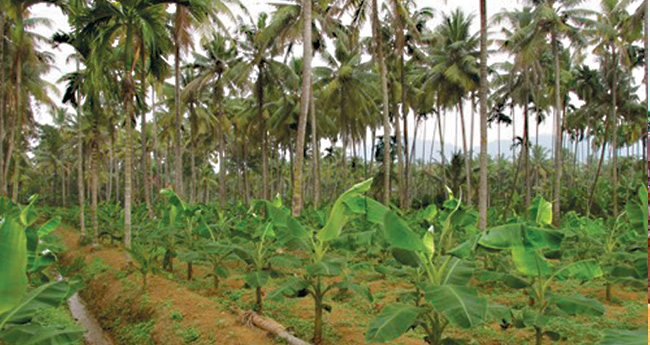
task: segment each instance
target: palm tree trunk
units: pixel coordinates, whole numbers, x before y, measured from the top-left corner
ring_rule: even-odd
[[[433,165],[434,157],[435,146],[436,132],[436,126],[438,125],[438,121],[433,123],[432,136],[431,145],[430,150],[429,163]],[[426,121],[425,119],[424,128],[424,136],[426,137],[427,130],[426,129]],[[424,147],[423,150],[424,152]]]
[[[225,142],[223,133],[219,133],[218,138],[219,136],[219,164],[220,184],[219,188],[220,192],[220,204],[223,209],[226,205],[227,200],[226,177],[225,150]]]
[[[522,148],[524,151],[523,175],[525,187],[525,209],[527,210],[530,206],[531,202],[530,185],[529,160],[529,123],[528,104],[524,104],[524,128]]]
[[[319,142],[317,134],[317,127],[315,105],[315,99],[313,89],[313,80],[310,86],[310,115],[311,129],[313,157],[312,156],[313,162],[312,166],[313,168],[313,176],[314,198],[313,205],[316,209],[320,203],[320,185],[321,181],[320,176],[320,153]]]
[[[154,216],[151,199],[150,175],[151,173],[149,168],[149,154],[147,146],[146,131],[146,112],[143,108],[141,116],[141,149],[142,153],[141,158],[141,165],[143,181],[145,202],[149,218],[153,220]],[[146,99],[146,84],[145,63],[145,59],[142,57],[141,83],[143,103]],[[144,42],[141,40],[141,51],[144,57],[145,49]]]
[[[190,167],[191,171],[190,190],[190,203],[196,203],[196,180],[197,180],[195,163],[195,143],[193,137],[190,140]]]
[[[373,174],[374,163],[375,157],[375,151],[376,147],[375,143],[376,135],[376,129],[372,127],[371,132],[371,157],[369,165],[369,170],[370,174]]]
[[[125,127],[126,131],[125,146],[124,169],[124,202],[125,208],[124,212],[125,242],[125,247],[130,248],[131,242],[131,213],[132,191],[132,143],[131,139],[132,135],[132,94],[127,89],[125,105],[126,123]],[[127,88],[132,87],[129,83],[127,81]],[[128,75],[127,80],[132,79]]]
[[[258,65],[259,73],[256,85],[257,89],[258,113],[258,118],[260,123],[262,146],[261,144],[262,158],[262,200],[269,200],[268,161],[268,153],[269,149],[267,124],[263,114],[264,98],[264,92],[263,77],[264,73],[262,65]]]
[[[552,50],[554,58],[555,80],[555,110],[554,114],[555,136],[555,146],[554,144],[555,160],[554,166],[555,172],[553,194],[553,222],[555,226],[559,226],[560,222],[560,194],[562,171],[562,154],[561,149],[562,129],[560,112],[562,107],[560,93],[560,63],[558,43],[558,38],[554,29],[552,32]]]
[[[471,207],[472,203],[471,174],[471,168],[470,170],[471,158],[468,154],[466,134],[464,118],[462,102],[462,99],[458,99],[458,104],[460,115],[461,131],[463,142],[463,151],[465,159],[465,168],[466,180],[467,192],[466,201]]]
[[[125,99],[125,141],[124,146],[125,150],[124,157],[124,211],[124,239],[126,248],[131,248],[131,214],[132,192],[132,154],[133,150],[132,131],[132,120],[134,116],[133,100],[134,94],[134,83],[131,68],[133,57],[131,50],[133,31],[132,24],[127,27],[125,54],[125,74],[123,80],[123,84]]]
[[[244,201],[247,206],[249,204],[250,186],[249,187],[248,169],[246,163],[248,159],[248,140],[245,133],[244,132],[243,143],[243,167],[242,171],[244,188]]]
[[[512,142],[511,146],[512,156],[512,166],[514,167],[516,163],[516,158],[515,151],[516,151],[514,143],[515,143],[516,135],[515,130],[516,128],[515,123],[515,119],[514,104],[512,104],[510,108],[511,108],[511,115],[512,135]]]
[[[473,91],[470,95],[471,99],[471,116],[470,114],[471,120],[470,126],[469,145],[469,157],[473,158],[474,157],[473,152],[473,140],[474,136],[475,118],[475,107],[476,109],[475,95]]]
[[[114,169],[115,185],[116,199],[116,203],[120,203],[121,202],[120,191],[121,190],[120,185],[120,178],[119,180],[120,174],[119,161],[118,159],[114,159]],[[114,146],[113,151],[116,152]],[[114,143],[111,144],[114,145]]]
[[[410,203],[409,198],[409,179],[410,169],[409,165],[408,132],[408,127],[407,120],[408,110],[406,105],[407,85],[405,80],[404,50],[405,44],[403,14],[399,9],[399,5],[396,0],[393,0],[396,16],[395,15],[396,33],[396,51],[399,57],[399,74],[401,89],[401,93],[400,98],[404,131],[403,136],[404,150],[401,149],[401,143],[402,143],[399,126],[399,116],[397,112],[394,113],[396,123],[395,128],[395,132],[398,143],[398,176],[400,196],[400,205],[402,209],[408,208]],[[404,154],[403,164],[401,157]]]
[[[65,209],[67,205],[67,195],[66,184],[65,167],[62,167],[61,170],[61,176],[62,180],[61,180],[62,200],[62,207]]]
[[[152,96],[151,94],[152,104],[152,148],[156,165],[155,186],[155,190],[158,191],[161,189],[162,175],[162,166],[160,157],[160,153],[158,149],[158,144],[157,140],[158,132],[157,125],[157,121],[155,113],[156,100],[155,85],[152,85]]]
[[[421,120],[415,119],[416,121],[414,125],[413,135],[414,137],[409,151],[409,155],[408,159],[409,165],[415,158],[415,151],[418,131]],[[423,138],[422,141],[423,142],[422,147],[422,159],[424,163],[425,151],[425,139],[427,138]],[[407,198],[410,198],[410,194],[411,193],[407,194]],[[425,125],[426,127],[426,122]],[[411,200],[406,200],[409,201]]]
[[[12,202],[17,203],[18,195],[19,176],[20,168],[20,157],[22,153],[21,147],[22,145],[22,123],[24,107],[22,105],[21,93],[22,91],[21,87],[22,77],[22,48],[23,24],[21,11],[19,9],[17,19],[16,26],[19,32],[18,37],[18,41],[16,44],[18,51],[16,55],[16,77],[15,94],[16,102],[15,107],[17,114],[17,119],[15,124],[17,133],[16,148],[15,152],[16,156],[14,159],[14,168]]]
[[[175,60],[174,64],[175,76],[175,120],[174,124],[175,128],[174,147],[175,162],[174,177],[175,177],[174,188],[179,196],[183,197],[182,162],[183,164],[182,149],[181,126],[182,126],[180,90],[180,44],[178,34],[175,34],[175,49],[174,54]],[[176,15],[179,16],[183,8],[182,6],[177,6]]]
[[[80,214],[79,215],[79,222],[82,241],[86,235],[85,229],[84,198],[83,164],[83,138],[82,125],[81,102],[81,92],[79,87],[77,90],[77,105],[76,109],[77,113],[78,137],[77,148],[77,176],[78,198]],[[80,67],[80,61],[78,56],[76,62],[76,67],[77,73],[79,73]]]
[[[342,132],[342,141],[343,145],[341,159],[342,181],[343,179],[342,190],[344,191],[346,190],[348,185],[347,180],[348,173],[347,168],[347,154],[348,138],[348,134],[344,132],[343,134]]]
[[[91,180],[91,212],[93,231],[93,237],[92,242],[95,247],[98,245],[98,220],[97,216],[98,208],[97,210],[98,194],[99,168],[99,142],[98,144],[99,136],[99,129],[95,123],[94,128],[94,136],[92,146],[91,168],[92,172]]]
[[[195,189],[196,191],[196,181],[195,152],[195,148],[196,122],[197,120],[194,111],[194,106],[192,102],[189,102],[188,106],[189,108],[189,133],[190,155],[190,179],[188,189],[189,187],[189,199],[190,203],[194,203],[196,198]]]
[[[297,133],[296,146],[296,155],[294,169],[294,181],[293,190],[292,213],[293,217],[298,217],[302,208],[302,172],[306,131],[307,117],[309,110],[309,103],[311,92],[311,60],[312,56],[311,49],[312,48],[311,27],[312,23],[311,18],[311,0],[303,0],[302,12],[303,20],[303,59],[302,86],[300,102],[300,110]]]
[[[442,114],[439,108],[437,114],[437,115],[439,135],[439,139],[441,148],[441,157],[442,167],[441,171],[442,175],[443,186],[447,186],[446,169],[446,161],[444,149],[444,138],[443,129],[441,123],[441,118]],[[447,189],[443,187],[445,195],[447,195]]]
[[[391,105],[395,123],[394,129],[396,140],[397,172],[396,170],[398,186],[399,203],[401,208],[405,210],[406,204],[404,189],[404,163],[403,154],[404,152],[403,143],[400,126],[400,118],[398,108],[398,104],[395,90],[391,90]],[[397,86],[397,81],[391,78],[392,82],[391,85],[393,88]]]
[[[645,14],[643,22],[643,50],[647,55],[648,47],[648,6],[645,6]],[[643,65],[643,81],[645,85],[645,100],[646,108],[648,105],[648,94],[650,94],[648,91],[648,59],[646,55],[645,62]],[[647,142],[647,138],[641,140]],[[643,133],[643,131],[640,132]]]
[[[593,197],[594,195],[604,159],[607,143],[607,139],[609,136],[609,131],[611,130],[609,124],[610,118],[609,120],[610,115],[608,113],[605,123],[606,124],[605,129],[606,130],[604,134],[603,141],[601,148],[601,152],[595,178],[591,188],[591,190],[587,205],[587,216],[589,216],[591,208],[593,201]]]
[[[618,217],[618,180],[617,149],[618,145],[617,144],[618,140],[617,131],[617,90],[617,58],[615,49],[613,45],[610,45],[612,57],[612,69],[611,108],[610,110],[612,114],[610,119],[612,128],[612,191],[613,209],[614,211],[613,216]]]
[[[4,42],[5,30],[5,15],[3,10],[0,10],[0,197],[6,196],[6,183],[4,171],[4,142],[6,133],[5,126],[5,74],[5,53],[4,49],[5,45]]]
[[[488,91],[487,68],[487,39],[486,0],[480,0],[480,67],[479,93],[480,131],[480,153],[479,162],[480,166],[479,207],[479,230],[485,230],[487,226],[488,181],[487,152],[487,95]],[[497,127],[499,125],[497,120]]]
[[[390,199],[390,167],[392,163],[391,161],[390,148],[390,136],[391,132],[390,125],[389,113],[388,94],[387,75],[380,34],[379,9],[377,4],[377,0],[372,0],[372,26],[375,54],[380,76],[383,108],[383,120],[384,134],[383,138],[384,144],[384,164],[383,203],[388,206]]]

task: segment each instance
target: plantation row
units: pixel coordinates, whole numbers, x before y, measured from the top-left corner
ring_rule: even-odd
[[[514,216],[503,224],[481,232],[476,229],[477,213],[451,194],[441,207],[432,206],[407,214],[386,207],[364,194],[371,188],[371,179],[353,187],[339,197],[329,210],[313,210],[300,219],[293,218],[278,197],[272,202],[257,200],[250,209],[242,205],[224,211],[211,204],[186,204],[171,190],[160,191],[166,200],[160,222],[143,221],[137,229],[131,248],[125,248],[141,276],[143,293],[147,292],[147,277],[152,274],[167,274],[178,260],[187,266],[188,280],[192,279],[193,265],[209,266],[214,288],[219,288],[220,280],[229,275],[227,262],[235,259],[244,263],[246,285],[254,296],[254,310],[263,314],[266,301],[288,298],[309,298],[313,300],[314,315],[312,340],[315,345],[323,343],[323,313],[332,310],[330,298],[335,291],[357,294],[370,303],[374,300],[370,290],[356,276],[365,270],[373,271],[386,279],[394,279],[411,285],[409,290],[381,308],[368,324],[365,334],[366,342],[388,342],[407,332],[414,332],[428,344],[463,344],[462,340],[448,336],[451,328],[469,329],[489,323],[500,323],[502,327],[527,328],[534,333],[532,342],[540,345],[545,337],[555,340],[566,339],[565,335],[547,325],[557,320],[581,315],[601,317],[607,308],[599,301],[576,294],[563,294],[556,291],[557,282],[569,281],[576,286],[592,279],[603,282],[608,304],[617,287],[627,285],[642,291],[647,270],[646,253],[642,240],[647,226],[647,191],[640,187],[638,197],[628,202],[624,213],[615,220],[596,220],[570,213],[564,216],[562,229],[552,227],[551,204],[538,196],[526,215]],[[38,228],[34,197],[28,206],[17,206],[3,199],[0,209],[3,221],[0,231],[0,262],[11,264],[0,266],[0,338],[12,344],[26,344],[27,339],[71,339],[82,334],[80,328],[49,329],[31,318],[39,307],[57,305],[79,287],[73,282],[53,281],[46,269],[56,261],[55,253],[64,250],[50,233],[58,226],[61,218],[57,216]],[[632,330],[604,329],[602,344],[641,344],[646,338],[644,329]],[[522,289],[530,300],[524,305],[498,304],[481,293],[488,288],[504,290]],[[25,296],[28,280],[35,289]],[[71,209],[61,214],[76,220]],[[47,213],[61,213],[60,209],[51,209]]]

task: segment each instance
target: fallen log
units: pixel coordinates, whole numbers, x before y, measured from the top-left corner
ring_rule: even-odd
[[[285,340],[291,345],[312,345],[296,337],[289,333],[284,326],[269,318],[261,316],[253,311],[243,311],[239,309],[233,309],[247,326],[254,326]]]

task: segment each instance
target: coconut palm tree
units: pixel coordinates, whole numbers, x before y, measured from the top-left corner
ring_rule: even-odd
[[[29,15],[30,8],[40,3],[46,3],[59,6],[61,5],[61,1],[47,1],[3,0],[2,5],[6,10],[8,17],[14,24],[10,33],[13,41],[13,59],[12,64],[15,73],[14,88],[14,110],[15,114],[14,125],[16,127],[13,134],[9,136],[8,145],[11,148],[16,147],[14,150],[14,179],[12,197],[13,202],[17,202],[18,192],[18,181],[22,151],[22,146],[24,139],[22,126],[25,120],[25,114],[29,106],[29,96],[24,94],[23,76],[27,69],[32,69],[32,72],[38,72],[34,76],[40,75],[39,69],[47,65],[39,63],[39,56],[44,58],[44,55],[36,53],[34,40],[40,36],[26,34],[25,29],[33,25],[38,21],[43,22],[41,19],[30,20]],[[7,180],[7,171],[12,150],[8,150],[2,182]],[[2,39],[4,43],[4,13],[3,16],[3,34]],[[42,59],[40,62],[47,62]],[[4,184],[2,188],[4,191]]]
[[[315,87],[321,90],[318,101],[326,105],[338,104],[338,108],[334,120],[339,130],[343,144],[341,159],[342,178],[343,182],[342,189],[347,189],[347,157],[348,143],[356,141],[365,136],[367,126],[376,127],[378,119],[373,119],[372,114],[376,108],[374,96],[375,92],[376,79],[370,70],[371,65],[362,63],[362,52],[357,30],[353,27],[346,27],[335,30],[336,38],[334,56],[325,51],[321,52],[327,66],[314,67]]]
[[[79,35],[89,37],[94,37],[88,63],[91,67],[90,81],[103,80],[101,76],[104,72],[101,66],[111,59],[111,47],[118,40],[123,42],[123,49],[116,51],[117,57],[121,64],[121,90],[125,116],[125,122],[124,193],[124,208],[125,246],[130,248],[131,240],[132,165],[132,123],[135,119],[134,97],[136,93],[134,74],[138,61],[145,53],[149,55],[150,60],[155,61],[161,58],[154,56],[163,53],[163,47],[169,46],[169,38],[166,34],[166,25],[165,18],[167,1],[147,0],[139,0],[135,1],[121,0],[110,2],[106,0],[98,0],[80,18],[81,29]],[[144,45],[145,51],[141,50]]]
[[[431,84],[438,86],[438,103],[445,107],[457,106],[459,114],[463,139],[463,147],[467,193],[466,200],[470,205],[472,200],[471,177],[471,170],[470,166],[472,158],[468,155],[465,124],[463,110],[463,101],[468,93],[474,91],[478,87],[479,75],[478,63],[479,53],[479,36],[470,33],[470,28],[473,16],[464,14],[461,10],[457,9],[451,13],[443,16],[443,21],[434,31],[434,44],[429,48],[431,70],[426,74]]]
[[[242,55],[237,58],[226,76],[242,89],[250,88],[249,77],[256,71],[256,77],[253,88],[253,92],[257,102],[256,106],[257,116],[257,132],[261,141],[262,169],[262,191],[261,199],[269,200],[269,168],[268,164],[269,152],[269,142],[267,121],[268,117],[264,107],[266,101],[265,94],[266,87],[272,84],[273,80],[278,78],[274,71],[282,70],[280,62],[274,60],[273,57],[279,55],[283,48],[283,44],[276,39],[283,29],[283,27],[267,25],[268,14],[260,13],[257,23],[244,24],[240,25],[240,32],[244,35],[244,39],[239,46]]]
[[[217,139],[220,184],[219,182],[220,203],[223,208],[227,200],[225,155],[226,151],[226,137],[229,127],[228,120],[225,116],[224,111],[224,102],[226,87],[229,81],[225,79],[224,75],[229,68],[234,62],[236,54],[236,46],[234,41],[229,39],[224,36],[215,34],[210,40],[206,38],[201,42],[207,55],[202,55],[198,53],[194,53],[194,61],[188,66],[197,71],[197,75],[195,79],[190,82],[185,86],[184,93],[206,94],[207,102],[215,111],[216,120],[215,135]]]
[[[372,53],[374,58],[374,62],[379,74],[380,79],[381,105],[383,128],[384,133],[382,137],[383,143],[383,147],[390,147],[391,135],[387,70],[382,39],[381,29],[379,17],[379,8],[377,0],[360,0],[356,1],[346,0],[340,0],[336,3],[340,5],[338,9],[341,13],[349,12],[353,13],[352,25],[358,28],[362,27],[368,16],[370,20],[372,32]],[[383,150],[383,189],[382,202],[387,206],[389,202],[391,193],[390,186],[391,177],[390,172],[392,159],[391,158],[391,150]]]
[[[553,73],[554,87],[553,91],[555,100],[554,105],[554,161],[553,204],[553,222],[557,227],[560,222],[560,196],[562,169],[562,113],[563,107],[561,95],[561,67],[560,63],[561,47],[561,41],[566,37],[573,45],[584,45],[585,41],[577,25],[584,22],[586,10],[576,9],[579,2],[571,0],[526,0],[533,8],[533,15],[534,19],[531,23],[521,30],[521,35],[529,38],[542,37],[550,42],[553,59]]]
[[[485,230],[487,226],[488,183],[487,135],[487,124],[488,120],[487,109],[488,88],[487,61],[487,47],[488,43],[487,34],[487,17],[486,0],[480,0],[479,4],[480,8],[480,53],[479,76],[479,94],[480,128],[480,164],[479,209],[479,230]]]

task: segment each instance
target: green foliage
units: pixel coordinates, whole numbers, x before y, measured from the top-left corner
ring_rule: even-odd
[[[200,334],[198,330],[196,328],[192,327],[186,327],[188,328],[183,328],[177,331],[177,333],[183,340],[186,344],[192,343],[200,338]]]
[[[30,205],[21,208],[4,202],[3,212],[0,227],[0,245],[2,264],[0,268],[0,292],[2,292],[0,301],[0,338],[11,344],[70,344],[77,343],[85,330],[80,327],[69,325],[53,325],[47,322],[39,322],[39,313],[43,309],[56,308],[77,290],[77,284],[70,284],[66,281],[55,281],[43,284],[34,288],[28,292],[27,273],[37,271],[33,268],[40,264],[39,270],[47,264],[41,263],[35,264],[36,260],[42,257],[39,253],[35,253],[41,235],[45,237],[57,227],[60,220],[54,219],[46,223],[37,230],[31,230],[30,226],[34,224],[38,217],[34,205],[37,198],[35,196],[30,199]],[[28,266],[28,256],[32,254],[31,266]]]

